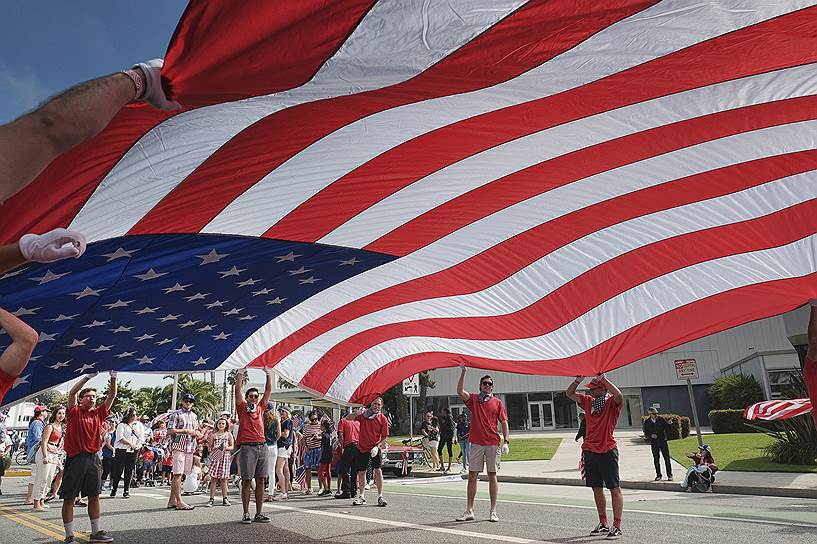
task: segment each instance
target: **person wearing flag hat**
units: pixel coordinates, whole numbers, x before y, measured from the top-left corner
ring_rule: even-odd
[[[623,509],[623,498],[620,487],[617,445],[613,436],[613,432],[622,408],[623,398],[621,391],[602,373],[593,378],[588,385],[588,394],[576,393],[577,388],[585,378],[579,375],[566,390],[566,396],[577,403],[585,411],[586,425],[586,435],[582,444],[586,477],[586,487],[592,487],[600,523],[589,533],[593,536],[605,536],[609,540],[621,538],[621,520]],[[613,524],[609,525],[606,511],[605,486],[610,490],[614,516]]]
[[[172,471],[171,494],[166,508],[184,511],[191,511],[194,507],[185,503],[181,498],[182,476],[190,476],[193,466],[193,459],[197,446],[197,441],[203,436],[199,428],[197,415],[193,411],[193,406],[196,400],[195,394],[187,392],[182,397],[182,407],[171,414],[168,420],[167,431],[171,441],[170,446],[172,453]]]

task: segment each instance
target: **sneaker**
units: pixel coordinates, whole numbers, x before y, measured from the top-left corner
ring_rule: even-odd
[[[244,512],[241,523],[246,524],[251,524],[252,522],[252,518],[249,513]]]
[[[499,518],[496,512],[494,511],[493,510],[490,514],[489,521],[492,522],[499,522]]]
[[[264,514],[260,512],[255,515],[255,516],[253,520],[254,522],[261,523],[268,523],[271,521],[269,517]]]
[[[127,492],[124,492],[122,497],[126,499],[130,498],[130,496],[129,492],[125,491]]]
[[[222,505],[225,506],[232,506],[231,502],[227,498],[223,498],[222,501]]]
[[[287,494],[282,494],[280,493],[273,496],[273,501],[284,501],[288,500],[288,498]]]
[[[661,475],[657,475],[654,479],[654,481],[660,481],[662,480],[662,476]]]
[[[114,538],[108,535],[105,531],[101,530],[94,533],[89,534],[89,543],[110,543],[114,541]]]
[[[475,518],[473,512],[474,511],[466,510],[463,514],[455,519],[455,521],[461,522],[468,521],[473,521]]]
[[[210,498],[206,505],[206,507],[213,507],[214,505],[214,498]]]
[[[367,483],[366,483],[364,487],[365,490],[370,490],[371,486],[371,484]]]
[[[668,475],[667,480],[668,481],[673,481],[673,477],[672,475]]]
[[[604,523],[599,523],[590,533],[591,536],[595,536],[604,535],[608,534],[610,532],[610,528],[603,524]]]
[[[116,495],[117,491],[114,489],[112,489],[109,496],[112,498],[116,497]]]
[[[307,488],[304,492],[305,495],[310,495],[312,494],[312,490],[311,488]]]
[[[55,499],[56,497],[56,495],[52,493],[49,492],[44,499],[44,502],[49,502]]]
[[[339,494],[335,494],[334,497],[336,499],[347,499],[351,498],[351,495],[347,493],[343,493]]]
[[[622,531],[617,527],[613,526],[609,531],[605,538],[608,540],[614,540],[620,538],[622,535]]]
[[[380,507],[386,507],[388,504],[386,500],[381,496],[379,498],[378,496],[378,501],[377,505]]]
[[[64,541],[66,543],[71,543],[75,542],[75,539],[73,535],[66,536],[66,537]]]
[[[356,497],[352,503],[355,506],[366,505],[367,503],[364,497]]]

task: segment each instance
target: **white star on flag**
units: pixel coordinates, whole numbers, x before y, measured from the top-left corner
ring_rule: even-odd
[[[268,305],[277,304],[281,304],[284,300],[285,302],[286,298],[277,297],[274,299],[272,299],[268,301],[267,302]]]
[[[20,274],[28,269],[28,267],[20,269],[19,270],[7,273],[0,277],[0,280],[10,278],[16,276]]]
[[[92,370],[94,367],[96,363],[92,363],[88,364],[83,364],[82,366],[75,370],[75,372],[82,374],[88,370]]]
[[[57,274],[52,273],[51,270],[47,270],[43,276],[27,278],[31,281],[37,281],[39,286],[61,278],[69,274],[71,272],[68,272]]]
[[[355,257],[350,258],[352,259],[344,260],[340,260],[339,262],[339,266],[354,265],[359,262],[361,262],[360,260]]]
[[[125,358],[133,356],[136,352],[129,351],[125,351],[115,356],[118,358]]]
[[[213,339],[216,340],[225,340],[233,333],[226,334],[222,331],[217,335],[213,335]]]
[[[190,320],[187,321],[187,322],[180,324],[179,325],[180,328],[184,328],[195,325],[196,324],[200,321],[198,320],[194,320],[196,321]]]
[[[189,353],[191,348],[196,346],[192,345],[193,346],[187,346],[184,342],[182,346],[178,348],[174,348],[174,352],[175,350],[178,354],[185,353]]]
[[[223,306],[226,301],[223,301],[217,300],[204,306],[210,309],[214,307],[218,307]]]
[[[100,345],[99,347],[93,349],[94,352],[110,351],[113,346],[113,345],[108,346],[104,345]]]
[[[156,318],[161,322],[164,322],[172,320],[176,320],[182,315],[180,314],[170,314],[170,313],[165,316],[160,318]]]
[[[146,307],[139,310],[135,311],[135,313],[140,315],[148,313],[154,313],[161,307],[155,307],[151,308],[146,306]]]
[[[173,342],[174,339],[164,338],[164,339],[157,342],[155,343],[158,345],[162,345]]]
[[[191,302],[195,300],[203,299],[211,294],[212,293],[202,293],[198,292],[195,294],[184,298],[188,301]]]
[[[138,278],[142,281],[146,281],[158,278],[167,274],[168,273],[158,273],[151,267],[147,272],[131,276]]]
[[[207,364],[207,360],[208,361],[210,357],[205,358],[201,356],[195,361],[193,361],[194,366],[199,366]]]
[[[57,333],[50,334],[42,331],[39,334],[38,343],[46,341],[54,341]]]
[[[130,258],[134,256],[132,254],[139,251],[138,249],[134,250],[126,250],[120,247],[115,252],[106,254],[100,255],[108,258],[106,262],[110,262],[119,258],[126,257]]]
[[[273,290],[268,288],[264,288],[260,290],[252,292],[253,296],[263,295],[267,295],[268,294]]]
[[[104,288],[100,289],[93,289],[87,286],[81,291],[69,293],[72,295],[76,295],[78,300],[85,297],[90,296],[100,296],[101,291],[105,290]]]
[[[206,255],[196,255],[196,257],[203,259],[199,266],[217,262],[230,254],[219,254],[214,248]]]
[[[103,326],[109,322],[108,320],[104,321],[102,321],[94,320],[92,323],[81,326],[84,328],[92,328],[100,326]]]
[[[32,309],[21,307],[11,314],[18,317],[29,315],[36,315],[37,310],[41,309],[41,307],[31,308]]]
[[[276,256],[277,262],[280,263],[286,261],[294,262],[295,258],[303,256],[290,251],[288,254],[281,256]]]
[[[234,315],[238,315],[245,308],[233,308],[227,311],[223,312],[222,312],[225,316]]]
[[[260,279],[254,279],[250,278],[250,279],[242,281],[243,282],[236,282],[236,285],[240,287],[256,285],[255,284],[261,281]]]
[[[219,274],[223,275],[220,277],[225,278],[229,276],[238,276],[243,272],[247,270],[245,269],[239,269],[235,267],[237,266],[233,266],[230,270],[224,271],[220,271]]]
[[[113,303],[105,304],[102,306],[109,308],[107,309],[112,309],[122,307],[127,307],[130,303],[134,302],[134,300],[122,301],[121,299],[117,299],[117,301]]]
[[[214,329],[214,326],[212,325],[206,325],[202,327],[197,329],[198,332],[201,332],[210,331]]]
[[[188,287],[192,284],[188,284],[182,285],[177,282],[174,286],[167,288],[161,289],[167,294],[179,291],[184,291],[186,287]]]
[[[247,315],[240,318],[238,319],[241,320],[251,320],[255,318],[257,316],[251,315]]]
[[[130,332],[133,328],[133,326],[128,327],[122,326],[120,326],[114,329],[109,329],[109,331],[115,333],[126,332]]]
[[[74,347],[84,346],[87,344],[85,344],[89,338],[85,338],[81,340],[75,339],[74,339],[71,344],[66,346],[71,348]]]
[[[317,281],[319,281],[319,279],[314,277],[315,276],[310,276],[309,278],[301,279],[298,280],[300,284],[313,284]]]
[[[28,379],[30,376],[30,374],[26,374],[15,379],[13,386],[12,384],[12,389],[16,388],[17,386],[22,384],[29,383]]]
[[[70,360],[63,362],[58,362],[53,365],[48,365],[48,368],[55,369],[53,370],[57,370],[60,368],[67,367]]]
[[[311,271],[311,269],[307,269],[303,266],[302,265],[299,269],[290,270],[287,272],[291,275],[299,275]]]
[[[149,357],[146,355],[137,360],[140,366],[146,364],[153,364],[153,359],[154,361],[155,357]]]
[[[71,320],[79,316],[80,314],[67,315],[63,314],[59,314],[58,317],[49,319],[47,321],[55,322],[59,322],[67,320]]]
[[[152,339],[157,335],[154,334],[144,334],[138,337],[135,337],[135,341],[136,340],[140,342],[145,340]]]

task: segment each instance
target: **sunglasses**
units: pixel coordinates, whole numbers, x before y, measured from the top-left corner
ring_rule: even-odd
[[[260,396],[257,394],[251,394],[246,396],[249,398],[257,398]]]
[[[493,387],[494,384],[492,382],[486,381],[482,381],[481,384],[482,386],[486,386]]]

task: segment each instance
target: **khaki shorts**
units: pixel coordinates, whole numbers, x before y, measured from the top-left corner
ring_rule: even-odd
[[[468,463],[468,470],[475,472],[482,472],[484,466],[487,473],[495,473],[499,470],[501,450],[500,445],[491,445],[487,446],[471,443]]]
[[[189,453],[178,450],[172,451],[172,458],[173,462],[172,467],[172,475],[190,475],[192,471],[194,453]]]

